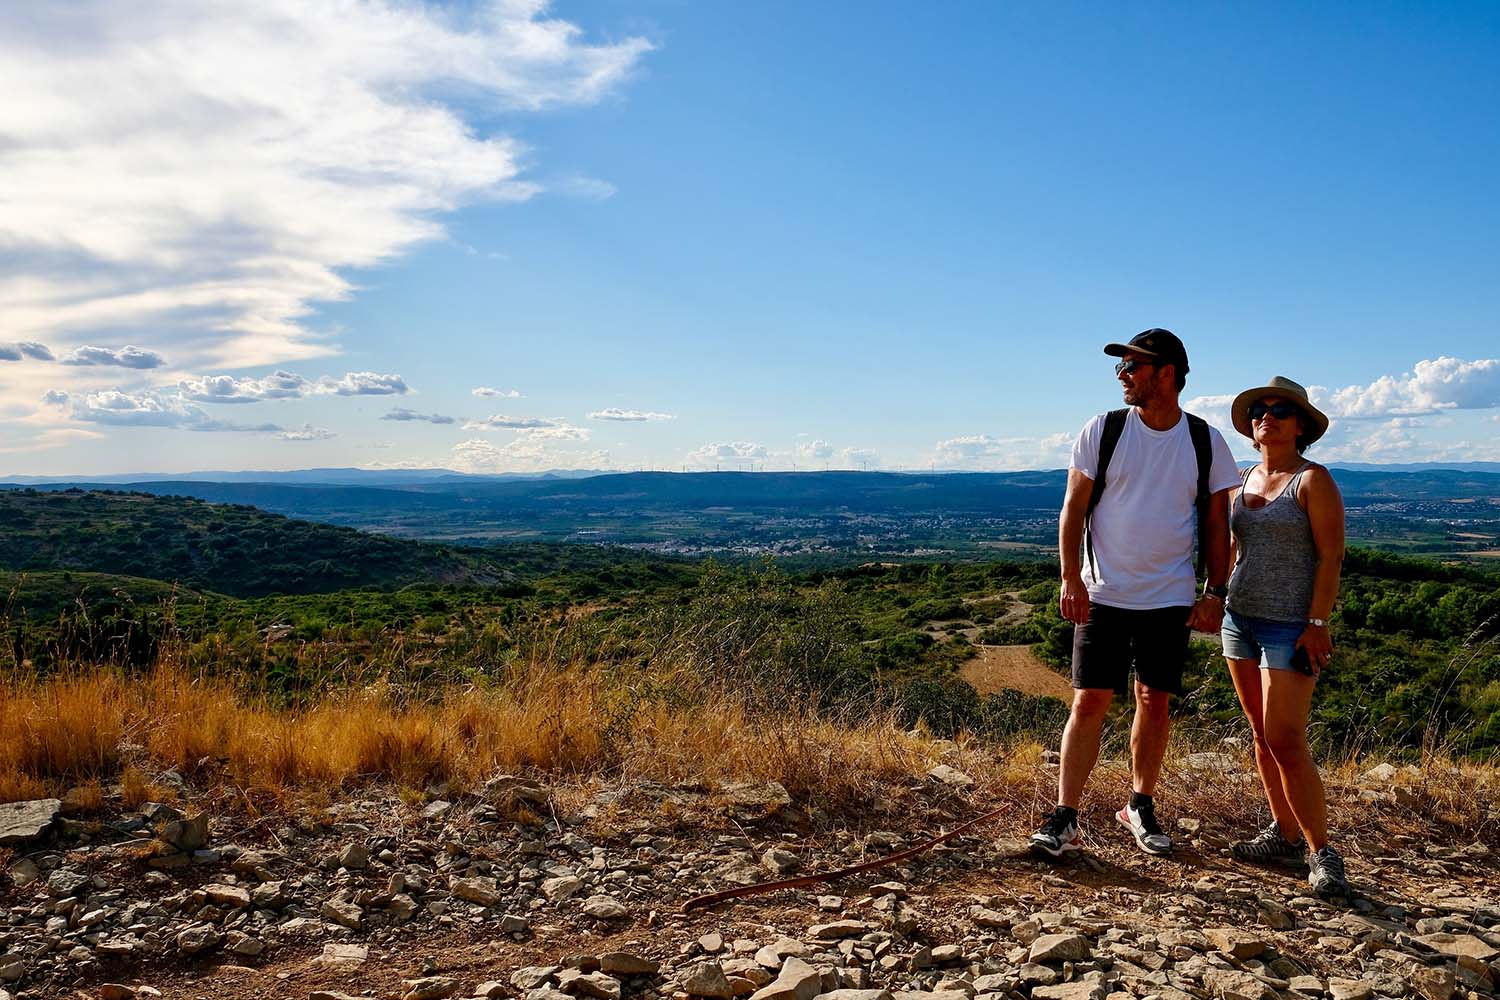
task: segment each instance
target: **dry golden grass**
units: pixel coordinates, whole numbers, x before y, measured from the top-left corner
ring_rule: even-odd
[[[135,679],[101,668],[0,687],[0,730],[14,735],[0,743],[0,798],[14,800],[62,790],[84,782],[118,782],[129,805],[170,794],[148,782],[146,772],[167,768],[273,795],[376,781],[414,788],[438,779],[467,788],[500,771],[531,771],[562,775],[599,775],[670,783],[724,779],[780,780],[791,791],[828,800],[863,795],[873,783],[911,774],[923,760],[922,742],[901,734],[889,721],[845,725],[804,710],[779,713],[754,712],[741,699],[697,685],[686,676],[657,679],[650,694],[606,681],[589,669],[530,670],[497,687],[456,689],[417,703],[384,686],[336,692],[306,710],[277,709],[222,682],[164,666]]]
[[[718,781],[779,781],[801,802],[833,809],[899,797],[899,790],[942,759],[975,777],[977,796],[1041,814],[1053,801],[1056,770],[1042,766],[1043,747],[1031,742],[997,749],[961,733],[954,741],[935,740],[922,729],[904,733],[892,718],[832,718],[804,708],[767,709],[680,672],[625,681],[589,668],[532,666],[490,687],[452,688],[419,701],[389,684],[335,692],[305,708],[281,709],[220,679],[196,676],[167,664],[135,678],[101,667],[0,686],[0,802],[75,792],[91,808],[102,802],[105,786],[118,784],[125,807],[174,799],[174,790],[149,778],[168,767],[252,808],[332,800],[343,790],[374,783],[412,791],[438,779],[465,790],[500,772],[711,787]],[[1496,840],[1496,819],[1489,806],[1500,794],[1500,769],[1429,755],[1417,772],[1398,776],[1405,808],[1395,813],[1359,799],[1362,774],[1378,760],[1344,760],[1326,768],[1331,810],[1344,830],[1371,823],[1394,832],[1418,833],[1435,823],[1456,835]],[[1159,793],[1169,813],[1247,830],[1264,821],[1264,804],[1247,744],[1223,750],[1216,732],[1178,733],[1168,754]],[[1130,780],[1116,733],[1082,803],[1085,811],[1110,812]],[[1235,757],[1237,775],[1193,768],[1187,756],[1195,748],[1218,749]]]

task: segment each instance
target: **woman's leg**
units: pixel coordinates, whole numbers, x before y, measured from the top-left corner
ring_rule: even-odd
[[[1283,837],[1294,842],[1299,825],[1296,815],[1284,793],[1285,782],[1277,761],[1267,744],[1265,728],[1265,695],[1262,682],[1262,672],[1257,659],[1227,659],[1230,674],[1243,709],[1252,729],[1254,737],[1255,760],[1271,812]]]
[[[1264,686],[1263,721],[1266,744],[1280,774],[1284,796],[1312,851],[1321,849],[1328,841],[1324,788],[1318,771],[1311,758],[1307,740],[1307,729],[1315,678],[1293,671],[1268,669],[1261,673]]]

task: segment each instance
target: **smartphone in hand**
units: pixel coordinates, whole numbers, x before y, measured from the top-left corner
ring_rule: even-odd
[[[1292,668],[1305,675],[1314,676],[1314,671],[1306,647],[1298,645],[1294,650],[1289,662]]]

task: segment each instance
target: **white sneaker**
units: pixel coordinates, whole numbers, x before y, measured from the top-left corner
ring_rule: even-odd
[[[1031,835],[1030,842],[1033,849],[1056,858],[1068,853],[1080,850],[1079,837],[1079,828],[1076,820],[1065,820],[1055,811],[1048,815],[1037,832]]]
[[[1128,804],[1115,813],[1118,821],[1130,829],[1137,843],[1144,852],[1154,855],[1168,855],[1172,849],[1172,839],[1161,828],[1156,819],[1153,804],[1148,804],[1138,810]]]

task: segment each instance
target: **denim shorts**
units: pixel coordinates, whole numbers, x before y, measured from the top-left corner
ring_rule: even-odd
[[[1297,641],[1306,627],[1306,622],[1282,622],[1240,615],[1226,609],[1221,632],[1225,658],[1247,660],[1252,659],[1259,660],[1261,668],[1295,671],[1290,661]]]

